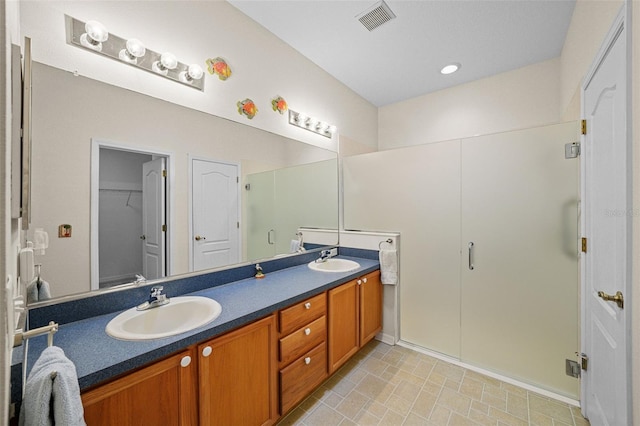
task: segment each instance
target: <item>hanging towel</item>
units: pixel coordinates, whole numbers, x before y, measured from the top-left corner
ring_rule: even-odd
[[[382,284],[397,285],[398,281],[398,266],[397,251],[389,249],[383,249],[379,251],[379,257],[381,272],[381,278]]]
[[[43,426],[54,425],[77,426],[86,426],[75,365],[66,357],[62,349],[51,345],[44,350],[34,365],[26,382],[19,421],[20,426]]]
[[[35,279],[30,283],[28,284],[26,290],[27,302],[28,304],[37,302],[39,299],[37,281],[37,279]]]
[[[42,280],[37,283],[38,293],[38,301],[42,301],[51,299],[50,286],[48,282],[43,280]]]
[[[37,302],[51,299],[50,286],[47,281],[40,280],[39,282],[37,278],[27,285],[26,294],[27,292],[27,303],[33,303]]]

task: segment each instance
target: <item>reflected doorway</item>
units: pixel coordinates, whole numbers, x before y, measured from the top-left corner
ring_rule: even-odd
[[[167,176],[168,154],[103,143],[95,141],[93,146],[92,159],[92,256],[91,289],[103,289],[126,283],[134,282],[143,278],[147,280],[162,278],[168,275],[167,266],[168,251],[167,236],[167,195],[168,189]]]

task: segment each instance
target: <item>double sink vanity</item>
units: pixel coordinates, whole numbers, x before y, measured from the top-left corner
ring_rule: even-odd
[[[340,257],[316,263],[317,253],[263,262],[264,278],[254,278],[252,265],[162,283],[170,303],[149,309],[136,310],[136,306],[147,299],[152,285],[104,295],[103,309],[110,305],[113,312],[91,315],[85,312],[81,300],[30,312],[32,327],[55,313],[54,308],[70,322],[50,317],[61,324],[54,341],[76,365],[87,425],[128,424],[138,416],[144,416],[146,424],[204,425],[223,424],[272,425],[298,404],[381,330],[382,320],[382,290],[377,252],[340,248]],[[30,342],[28,361],[30,367],[46,344],[46,337]],[[143,299],[128,299],[147,292]],[[128,310],[120,308],[126,297]],[[75,312],[79,318],[73,318],[68,312]]]

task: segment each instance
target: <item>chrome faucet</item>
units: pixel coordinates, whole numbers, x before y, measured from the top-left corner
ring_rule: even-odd
[[[327,261],[331,257],[331,251],[329,250],[322,250],[320,253],[320,257],[314,262],[318,263],[322,263]]]
[[[146,310],[168,304],[171,300],[165,296],[167,295],[161,292],[163,291],[163,286],[155,286],[151,288],[149,299],[135,308],[139,311]]]
[[[142,275],[140,274],[136,274],[135,277],[136,278],[134,282],[134,284],[140,284],[146,282],[146,278]]]

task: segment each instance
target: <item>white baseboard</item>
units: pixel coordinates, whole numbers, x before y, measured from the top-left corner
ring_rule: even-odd
[[[493,378],[512,385],[537,393],[541,395],[573,406],[580,407],[580,401],[538,387],[512,378],[465,363],[457,359],[422,347],[399,339],[396,345],[405,347],[438,359]]]
[[[394,336],[389,334],[382,333],[378,333],[375,337],[376,340],[381,341],[381,342],[392,346],[396,344]]]

